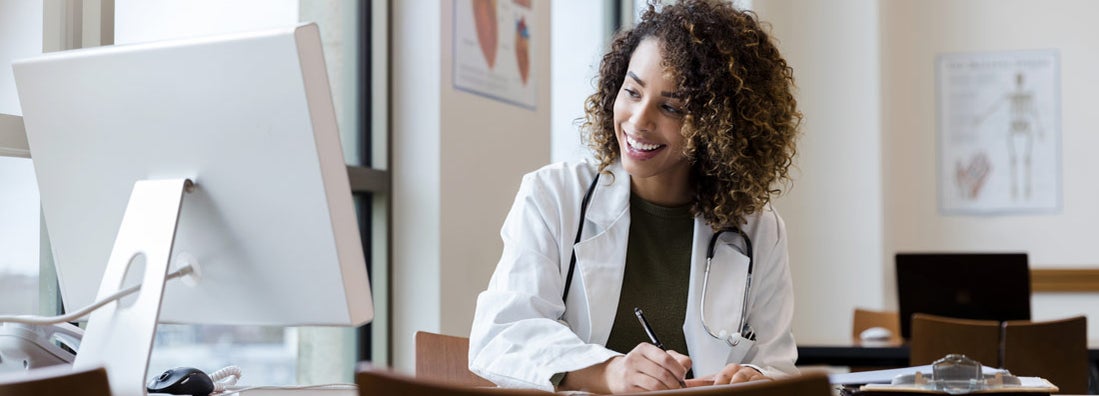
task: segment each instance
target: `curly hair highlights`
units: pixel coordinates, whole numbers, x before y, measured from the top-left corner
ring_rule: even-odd
[[[726,3],[703,0],[683,0],[658,10],[651,4],[635,29],[618,33],[601,62],[595,93],[586,100],[583,130],[602,170],[620,158],[619,144],[615,134],[613,106],[626,75],[631,55],[643,39],[656,38],[661,44],[664,68],[674,76],[674,81],[684,99],[686,114],[681,134],[686,139],[684,154],[690,163],[692,187],[695,195],[692,212],[701,216],[714,230],[743,224],[747,215],[760,211],[790,180],[789,170],[796,152],[795,144],[802,115],[797,109],[792,71],[753,12],[739,10]]]

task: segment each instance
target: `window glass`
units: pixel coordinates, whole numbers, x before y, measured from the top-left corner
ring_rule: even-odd
[[[14,0],[0,0],[0,114],[21,115],[13,74],[10,66],[13,60],[34,56],[42,52],[43,42],[43,7],[41,2]],[[0,129],[0,135],[6,132]]]
[[[320,29],[332,94],[336,110],[345,160],[348,165],[363,165],[361,145],[362,140],[359,128],[359,109],[362,103],[358,100],[359,90],[360,45],[359,34],[359,6],[369,6],[352,0],[314,0],[301,2],[300,17],[301,22],[316,22]]]
[[[23,142],[12,148],[4,146],[24,141],[21,130],[13,129],[7,122],[0,122],[0,314],[38,314],[39,250],[40,216],[38,192],[31,161],[25,158],[3,157],[23,150]],[[16,0],[0,0],[0,114],[21,115],[11,64],[13,60],[29,57],[42,52],[42,6],[40,2],[28,2]]]
[[[38,314],[38,286],[40,220],[39,197],[31,160],[23,158],[0,157],[0,219],[0,314]]]

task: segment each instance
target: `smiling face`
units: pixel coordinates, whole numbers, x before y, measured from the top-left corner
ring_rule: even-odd
[[[662,66],[663,56],[660,41],[654,38],[646,38],[640,42],[631,56],[626,76],[615,100],[613,109],[615,130],[623,166],[631,176],[632,191],[644,200],[663,205],[680,205],[689,202],[691,198],[688,182],[690,164],[683,153],[685,140],[681,134],[684,118],[683,102],[671,77]]]

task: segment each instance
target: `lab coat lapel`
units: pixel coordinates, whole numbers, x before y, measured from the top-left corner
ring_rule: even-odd
[[[595,344],[606,344],[614,319],[621,291],[630,221],[629,212],[630,176],[617,163],[608,168],[614,177],[600,177],[599,185],[593,193],[588,209],[584,233],[586,237],[575,246],[577,261],[577,277],[572,281],[577,282],[573,287],[580,286],[584,292],[580,303],[588,309],[588,335],[582,334],[583,329],[573,329],[582,337]]]

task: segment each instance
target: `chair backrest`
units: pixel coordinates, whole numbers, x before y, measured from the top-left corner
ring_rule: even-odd
[[[512,396],[553,395],[553,393],[527,389],[498,388],[494,387],[472,387],[441,382],[433,379],[415,378],[392,372],[381,368],[365,367],[357,372],[355,378],[360,396],[389,395],[415,396],[440,395],[465,396],[499,395]]]
[[[930,364],[948,354],[963,354],[987,366],[998,367],[1000,363],[1000,322],[991,320],[977,320],[950,318],[925,314],[914,314],[912,320],[912,333],[909,341],[910,351],[910,364],[914,366]]]
[[[0,395],[69,395],[110,396],[111,394],[106,371],[102,367],[93,369],[75,371],[69,366],[51,366],[30,370],[0,374]]]
[[[1087,320],[1083,315],[1066,319],[1040,322],[1026,321],[1008,321],[1004,323],[1004,349],[1003,366],[1013,374],[1021,376],[1033,376],[1045,378],[1060,388],[1061,393],[1082,394],[1088,393],[1088,373]]]
[[[860,334],[865,330],[874,327],[879,327],[887,329],[892,333],[889,340],[890,342],[901,343],[902,342],[899,313],[895,311],[880,311],[855,308],[852,321],[852,338],[856,341],[860,341]]]
[[[452,336],[420,331],[415,334],[415,374],[418,379],[425,379],[453,385],[471,387],[490,387],[495,385],[491,382],[471,372],[468,368],[468,359],[469,342],[468,338]]]

